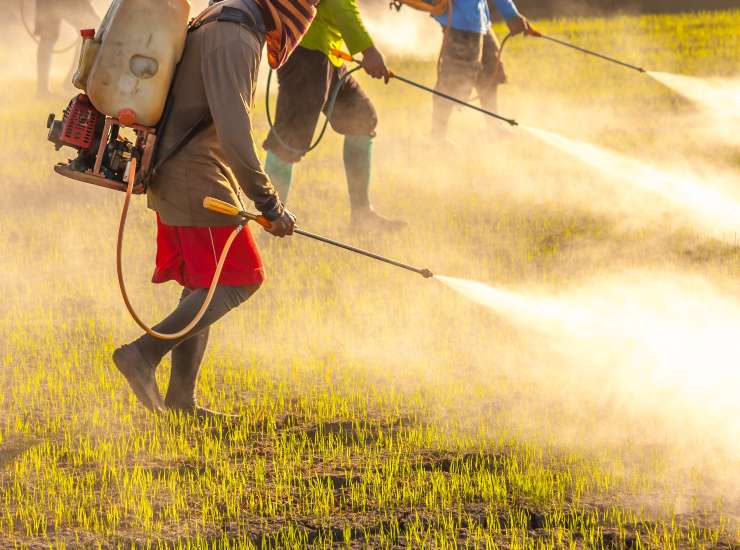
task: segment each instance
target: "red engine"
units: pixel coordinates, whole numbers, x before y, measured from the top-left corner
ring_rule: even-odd
[[[54,144],[57,151],[63,147],[71,147],[77,151],[77,157],[66,162],[55,165],[55,171],[65,177],[117,190],[125,190],[132,166],[137,167],[133,175],[135,183],[134,193],[144,193],[143,174],[147,174],[152,162],[156,140],[155,129],[136,126],[125,126],[118,120],[106,117],[96,109],[87,95],[80,94],[72,99],[63,113],[62,120],[57,120],[54,114],[50,115],[47,122],[49,131],[48,140]],[[126,130],[124,135],[122,128]]]
[[[104,120],[104,116],[95,109],[87,95],[80,94],[72,100],[64,111],[62,122],[55,120],[55,115],[50,115],[47,124],[49,131],[49,141],[55,144],[57,151],[66,145],[81,150],[90,150],[96,146],[96,137],[100,134]]]

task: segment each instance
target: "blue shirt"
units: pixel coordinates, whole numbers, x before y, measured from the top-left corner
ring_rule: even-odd
[[[483,34],[487,33],[492,23],[492,19],[488,6],[487,0],[451,0],[452,4],[452,20],[451,27],[455,29]],[[518,11],[513,0],[493,0],[499,14],[506,20],[508,20],[518,15]],[[439,15],[434,18],[445,27],[448,23],[448,14]]]

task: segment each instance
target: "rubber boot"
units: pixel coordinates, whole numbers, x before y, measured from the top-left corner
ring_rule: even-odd
[[[293,176],[293,164],[284,161],[275,154],[268,150],[265,162],[265,170],[269,178],[276,190],[284,205],[287,203],[288,198],[292,184]]]
[[[405,221],[388,219],[375,212],[370,202],[369,191],[371,179],[372,152],[373,140],[371,136],[364,135],[354,136],[345,136],[343,156],[352,213],[351,218],[351,225],[354,230],[361,231],[371,230],[380,231],[396,231],[403,228],[407,225]]]

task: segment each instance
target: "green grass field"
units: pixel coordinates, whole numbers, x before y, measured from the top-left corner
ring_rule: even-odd
[[[52,164],[67,157],[45,142],[45,116],[64,107],[66,94],[42,103],[32,98],[32,81],[4,79],[0,91],[0,257],[4,258],[0,275],[0,547],[239,548],[245,547],[454,548],[736,548],[740,546],[740,468],[735,441],[709,448],[709,434],[654,411],[645,379],[634,379],[626,400],[605,398],[599,372],[569,369],[568,361],[548,351],[547,338],[414,275],[300,239],[264,243],[269,279],[260,293],[215,328],[201,379],[200,402],[242,416],[229,424],[147,416],[109,360],[114,347],[139,335],[121,303],[115,280],[115,234],[122,195],[53,177]],[[506,135],[466,112],[457,115],[448,148],[429,137],[430,99],[396,82],[386,86],[363,79],[380,112],[374,190],[377,209],[409,219],[410,229],[400,236],[370,237],[350,233],[339,137],[332,135],[300,167],[291,204],[303,226],[445,274],[560,296],[609,274],[630,270],[703,278],[734,301],[740,293],[740,251],[735,243],[711,237],[658,200],[602,185],[602,176],[528,138]],[[501,91],[501,111],[524,122],[674,166],[710,167],[715,173],[738,175],[738,145],[719,139],[697,109],[646,76],[522,38],[508,45],[505,57],[511,84]],[[740,11],[707,14],[542,22],[542,30],[658,70],[701,76],[737,77],[740,54]],[[177,287],[152,288],[154,218],[139,198],[131,215],[125,254],[126,273],[135,305],[149,322],[162,317],[177,302]],[[434,60],[390,58],[396,72],[432,84]],[[587,369],[599,350],[559,341]],[[258,141],[267,131],[260,93],[255,114]],[[0,64],[18,54],[7,44],[0,49]],[[159,368],[160,388],[167,383],[169,365]],[[737,432],[738,418],[731,415],[723,421]]]

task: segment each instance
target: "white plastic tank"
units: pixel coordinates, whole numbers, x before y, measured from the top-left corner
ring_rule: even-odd
[[[114,0],[95,36],[95,41],[100,43],[86,81],[86,90],[94,106],[104,114],[119,119],[126,125],[136,124],[147,127],[156,126],[162,116],[176,67],[180,60],[185,46],[190,9],[190,0]]]

